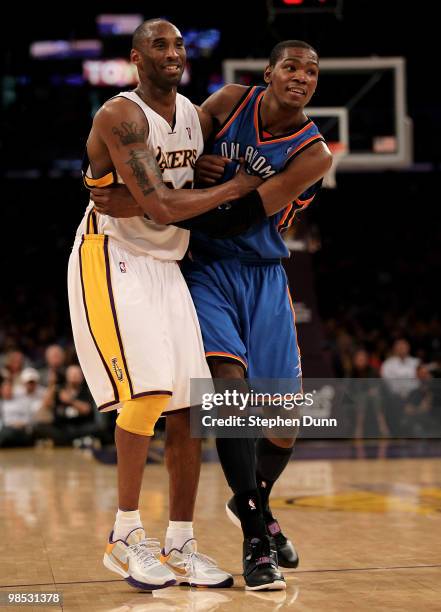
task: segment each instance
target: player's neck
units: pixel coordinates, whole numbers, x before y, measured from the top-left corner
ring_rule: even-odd
[[[285,108],[281,107],[273,96],[265,94],[262,99],[260,106],[260,118],[263,129],[275,136],[289,133],[299,127],[305,122],[307,118],[302,107],[297,108],[299,109]]]
[[[168,90],[164,90],[154,85],[150,84],[147,86],[140,83],[135,90],[138,96],[151,108],[160,115],[171,125],[174,119],[176,104],[176,97],[177,91],[175,87]]]

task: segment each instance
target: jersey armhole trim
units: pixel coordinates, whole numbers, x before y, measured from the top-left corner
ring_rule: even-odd
[[[290,154],[285,163],[284,170],[292,160],[296,158],[299,154],[303,152],[310,147],[318,142],[325,142],[325,139],[320,134],[316,134],[305,141],[301,144]]]
[[[221,137],[231,124],[237,117],[243,109],[248,101],[251,97],[256,89],[256,86],[252,86],[247,89],[234,106],[228,117],[226,119],[220,126],[218,133],[215,136],[215,140]]]

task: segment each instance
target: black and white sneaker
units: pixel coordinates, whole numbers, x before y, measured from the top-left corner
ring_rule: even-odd
[[[296,568],[299,563],[299,558],[295,548],[291,541],[285,537],[280,528],[278,521],[271,516],[270,518],[265,518],[266,527],[269,535],[276,550],[279,566],[287,568]],[[241,523],[238,514],[234,498],[234,496],[226,503],[226,512],[228,517],[237,527],[241,528]]]
[[[290,568],[296,568],[299,563],[299,558],[295,548],[291,541],[285,537],[280,528],[278,521],[272,517],[271,523],[266,521],[266,528],[273,542],[274,542],[277,553],[278,563],[281,567]]]
[[[254,591],[261,590],[282,590],[286,589],[286,584],[283,575],[279,570],[275,559],[271,549],[270,538],[266,535],[263,539],[255,538],[245,538],[243,546],[243,574],[245,582],[245,589]]]

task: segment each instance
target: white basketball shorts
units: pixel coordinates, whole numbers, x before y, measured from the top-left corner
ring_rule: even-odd
[[[69,304],[74,340],[79,361],[91,392],[100,412],[116,409],[122,401],[150,395],[170,395],[167,412],[190,406],[190,379],[211,377],[206,361],[200,329],[192,299],[179,267],[175,261],[166,261],[128,251],[112,238],[97,234],[88,234],[76,240],[69,260],[68,275]]]

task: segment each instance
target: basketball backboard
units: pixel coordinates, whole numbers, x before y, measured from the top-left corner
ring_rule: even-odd
[[[318,90],[305,111],[317,124],[326,139],[330,142],[342,142],[347,148],[347,153],[341,161],[339,168],[346,170],[381,170],[408,167],[412,162],[412,123],[407,114],[405,72],[405,59],[401,57],[368,57],[366,58],[326,58],[320,60],[320,73]],[[225,83],[235,82],[247,85],[263,83],[263,72],[268,63],[267,59],[236,60],[229,59],[222,62]]]

